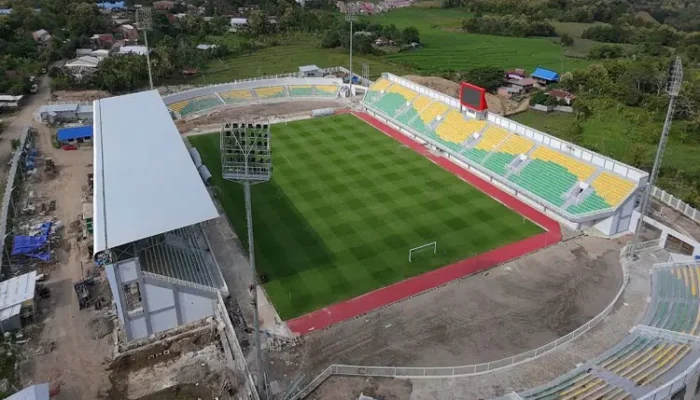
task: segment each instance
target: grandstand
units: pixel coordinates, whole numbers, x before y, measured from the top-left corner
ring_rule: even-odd
[[[626,231],[629,225],[638,187],[647,179],[647,174],[641,171],[495,115],[464,110],[458,101],[390,74],[383,74],[367,91],[362,103],[370,113],[399,127],[403,132],[421,139],[467,166],[472,170],[544,212],[554,216],[573,229],[594,226],[604,233],[609,235]]]
[[[700,358],[700,338],[696,338],[700,321],[699,306],[700,263],[683,264],[664,264],[655,266],[652,272],[652,299],[641,325],[634,328],[624,340],[598,357],[581,365],[572,371],[544,385],[518,394],[522,398],[528,400],[559,399],[621,399],[644,398],[651,393],[665,388],[664,393],[669,393],[666,384],[688,368]],[[661,395],[660,399],[669,398]]]
[[[271,101],[270,102],[303,99],[324,98],[329,99],[338,98],[343,86],[341,78],[309,78],[287,77],[283,78],[257,79],[199,88],[177,93],[163,97],[163,100],[170,110],[178,117],[190,117],[225,105],[241,105]]]

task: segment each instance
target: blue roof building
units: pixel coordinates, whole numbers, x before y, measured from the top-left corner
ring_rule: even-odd
[[[118,1],[116,2],[101,2],[97,3],[98,8],[106,9],[110,10],[117,9],[125,9],[126,7],[125,2],[123,1]]]
[[[554,71],[542,68],[537,68],[531,75],[532,78],[538,79],[550,82],[558,82],[560,78],[558,73]]]
[[[57,133],[57,137],[59,142],[67,142],[77,140],[91,139],[93,135],[93,125],[87,126],[81,126],[66,128],[59,129]]]

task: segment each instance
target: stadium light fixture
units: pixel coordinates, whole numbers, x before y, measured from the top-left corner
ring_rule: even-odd
[[[651,194],[658,176],[661,166],[666,145],[671,128],[676,99],[679,95],[682,87],[683,77],[683,69],[681,57],[677,57],[670,66],[666,90],[669,95],[669,103],[665,120],[658,146],[651,174],[649,176],[647,184],[642,193],[639,211],[640,215],[637,223],[635,235],[630,254],[630,259],[634,260],[637,255],[637,248],[640,242],[644,224],[644,217],[647,213],[651,199]]]
[[[148,43],[147,32],[152,29],[152,9],[149,7],[141,7],[136,10],[136,24],[138,28],[144,32],[144,39],[146,50],[146,57],[149,80],[149,86],[152,91],[153,89],[153,83],[151,66],[150,59],[150,53]]]
[[[356,18],[355,10],[350,6],[348,6],[345,19],[350,23],[350,42],[349,63],[350,79],[349,77],[350,88],[351,96],[352,94],[353,72],[353,62],[352,58],[353,54],[353,23]]]
[[[259,394],[267,393],[264,389],[266,373],[261,347],[261,340],[259,324],[258,297],[258,278],[255,266],[255,258],[250,185],[270,181],[272,169],[270,146],[270,128],[268,122],[251,123],[243,121],[226,123],[221,129],[220,143],[222,174],[224,179],[243,184],[245,201],[248,240],[249,262],[252,274],[251,289],[252,300],[254,309],[254,331],[259,377],[257,384]]]

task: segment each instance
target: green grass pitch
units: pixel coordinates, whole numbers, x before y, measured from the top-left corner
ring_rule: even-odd
[[[396,282],[542,232],[541,228],[420,155],[351,115],[341,115],[272,126],[273,177],[271,181],[253,186],[252,193],[257,270],[269,277],[264,286],[282,319],[290,319],[334,303],[354,297]],[[221,176],[218,133],[189,137],[213,175],[213,182],[219,189],[218,196],[243,245],[247,244],[242,186],[223,180]],[[437,255],[429,250],[417,254],[418,260],[408,263],[408,249],[437,240]]]

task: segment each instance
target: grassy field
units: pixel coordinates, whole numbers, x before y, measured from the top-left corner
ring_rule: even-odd
[[[378,55],[355,55],[353,63],[357,71],[365,61],[369,65],[372,79],[385,72],[403,75],[412,73],[433,74],[448,70],[464,70],[480,66],[500,66],[506,69],[520,67],[531,70],[539,66],[560,70],[569,70],[591,64],[588,60],[565,56],[565,51],[577,55],[586,54],[591,44],[577,38],[574,48],[563,48],[557,43],[556,38],[516,38],[465,33],[461,31],[461,20],[472,16],[463,10],[434,8],[413,7],[398,9],[379,16],[365,17],[387,24],[394,24],[400,28],[415,26],[420,30],[421,40],[425,47],[415,51]],[[237,79],[296,71],[299,65],[314,64],[322,67],[337,66],[349,66],[348,52],[341,49],[323,49],[318,46],[320,38],[312,35],[296,34],[294,38],[281,38],[280,45],[263,48],[245,56],[231,56],[218,60],[212,60],[201,70],[202,74],[189,81],[195,84],[207,84],[225,82]],[[209,37],[208,41],[214,43],[225,43],[234,48],[239,38],[232,34],[220,37]],[[568,31],[580,30],[584,27],[559,24]]]
[[[266,291],[283,319],[289,319],[339,301],[346,300],[401,280],[542,232],[540,228],[433,163],[351,115],[315,119],[274,126],[272,131],[274,170],[272,181],[254,186],[252,193],[258,272],[267,276]],[[237,233],[245,234],[245,218],[241,185],[223,181],[220,167],[218,134],[190,137],[213,175],[214,184],[219,188],[219,198]],[[407,261],[409,249],[437,240],[437,255],[431,249],[417,254],[418,259],[411,263]]]
[[[591,64],[588,60],[566,57],[563,53],[567,50],[550,39],[534,38],[519,38],[474,34],[461,32],[461,19],[472,17],[469,13],[456,9],[401,8],[388,13],[370,18],[384,24],[394,24],[401,29],[412,25],[419,29],[424,48],[415,51],[399,53],[385,56],[388,60],[398,64],[404,64],[424,73],[451,69],[456,70],[464,70],[481,66],[500,66],[507,69],[518,67],[531,70],[539,66],[560,70],[569,70]]]
[[[324,49],[318,47],[318,38],[310,35],[299,35],[298,40],[294,40],[292,44],[283,44],[254,51],[251,55],[239,56],[232,56],[221,59],[210,61],[202,71],[202,75],[190,81],[195,84],[207,84],[227,82],[237,79],[292,72],[297,72],[300,65],[315,64],[320,67],[349,66],[349,56],[347,52],[340,49]],[[376,78],[383,72],[391,71],[400,75],[410,73],[410,69],[396,64],[383,57],[353,55],[353,64],[355,69],[361,72],[361,65],[365,62],[369,64],[371,78]],[[229,40],[218,39],[227,43]]]

